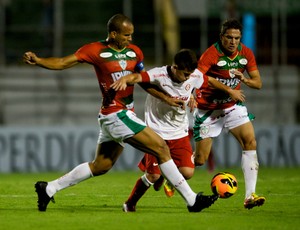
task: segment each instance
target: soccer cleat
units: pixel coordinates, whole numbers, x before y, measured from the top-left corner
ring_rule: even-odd
[[[136,211],[135,206],[136,205],[131,205],[130,203],[126,202],[123,204],[123,211],[126,212],[135,212]]]
[[[158,180],[154,183],[153,187],[155,191],[159,191],[160,190],[162,186],[164,181],[164,177],[161,175]]]
[[[174,196],[175,191],[176,191],[175,187],[171,184],[170,183],[170,182],[166,180],[166,182],[164,184],[164,191],[167,197],[171,197]]]
[[[202,195],[202,192],[201,192],[197,194],[195,204],[192,206],[187,206],[189,212],[199,212],[204,209],[209,207],[220,197],[217,195]]]
[[[48,203],[50,202],[50,199],[54,204],[55,202],[54,197],[49,197],[47,193],[46,192],[46,188],[48,184],[47,182],[42,181],[38,181],[35,185],[36,190],[35,190],[38,195],[38,199],[37,204],[38,202],[38,207],[39,211],[46,211]]]
[[[267,198],[259,196],[254,193],[252,193],[250,197],[246,199],[245,199],[244,203],[244,207],[247,209],[251,209],[256,206],[260,206],[263,205],[266,199]]]

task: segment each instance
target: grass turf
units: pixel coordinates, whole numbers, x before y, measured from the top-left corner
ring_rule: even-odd
[[[300,168],[260,168],[257,186],[257,193],[266,196],[266,202],[263,206],[247,210],[243,207],[244,193],[244,183],[241,169],[225,169],[235,175],[238,181],[238,189],[236,194],[227,199],[219,199],[215,204],[199,213],[189,213],[184,202],[177,192],[173,198],[167,198],[162,190],[156,193],[151,187],[138,204],[136,213],[122,213],[122,205],[129,195],[137,179],[142,174],[138,172],[120,172],[112,171],[105,175],[88,180],[77,185],[61,191],[55,195],[56,204],[50,203],[46,212],[38,212],[36,203],[37,199],[33,184],[38,180],[52,180],[63,174],[59,173],[19,174],[0,174],[0,223],[1,229],[20,229],[24,230],[31,229],[96,229],[103,230],[126,229],[130,230],[157,229],[186,229],[190,230],[197,229],[205,230],[232,229],[274,229],[287,230],[299,229],[300,219]],[[211,193],[209,184],[214,173],[209,173],[205,170],[197,168],[194,177],[188,181],[195,192],[202,191],[206,194]],[[223,170],[217,169],[215,173]]]

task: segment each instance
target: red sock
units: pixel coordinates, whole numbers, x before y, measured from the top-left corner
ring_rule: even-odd
[[[149,187],[143,183],[142,179],[140,178],[139,178],[136,183],[126,203],[130,203],[132,205],[136,205],[136,204],[138,201],[150,187],[149,185]]]

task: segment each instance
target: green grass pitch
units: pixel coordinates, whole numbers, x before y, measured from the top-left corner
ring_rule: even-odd
[[[244,193],[244,183],[241,169],[218,169],[213,173],[208,173],[204,168],[197,168],[196,173],[189,183],[195,192],[204,191],[205,194],[211,193],[209,183],[214,174],[220,171],[228,171],[235,175],[238,181],[238,189],[235,195],[227,199],[219,199],[215,204],[199,213],[189,213],[183,200],[177,192],[173,198],[167,198],[162,190],[156,193],[151,187],[138,204],[136,213],[122,213],[122,204],[127,198],[137,179],[141,174],[137,171],[119,172],[113,171],[101,176],[90,179],[70,188],[61,191],[55,195],[56,204],[50,203],[46,212],[38,212],[36,203],[37,199],[33,184],[38,180],[52,180],[63,174],[57,173],[0,174],[0,228],[5,230],[16,229],[26,230],[41,229],[62,229],[115,230],[171,229],[178,230],[182,229],[189,230],[197,229],[202,230],[251,229],[256,230],[267,229],[286,230],[300,229],[300,168],[260,168],[257,186],[257,193],[266,196],[266,202],[263,206],[247,210],[243,207]]]

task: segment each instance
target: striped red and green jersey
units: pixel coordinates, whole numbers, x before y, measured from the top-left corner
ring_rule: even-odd
[[[251,49],[240,43],[236,52],[231,56],[227,56],[222,52],[221,47],[220,41],[211,46],[203,53],[198,62],[198,68],[205,74],[216,79],[222,83],[234,89],[240,89],[241,83],[239,79],[234,77],[234,75],[230,73],[233,68],[241,72],[245,71],[249,72],[257,70],[257,66],[256,62],[255,57]],[[229,95],[219,90],[214,89],[210,87],[205,88],[196,90],[196,99],[198,103],[198,108],[206,110],[215,109],[222,109],[227,108],[237,103],[231,99]]]
[[[93,65],[96,73],[99,85],[102,95],[102,103],[100,113],[105,115],[125,109],[134,110],[134,105],[133,96],[134,86],[128,86],[126,90],[118,91],[117,92],[110,88],[111,84],[123,76],[136,72],[140,72],[144,69],[143,62],[144,57],[142,51],[136,45],[130,44],[121,51],[117,51],[109,47],[105,40],[84,45],[79,49],[78,49],[75,54],[79,62],[87,63]]]

